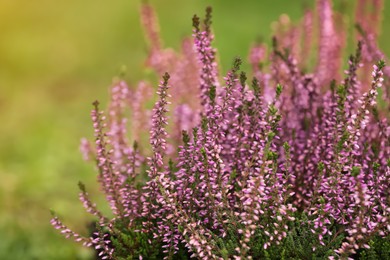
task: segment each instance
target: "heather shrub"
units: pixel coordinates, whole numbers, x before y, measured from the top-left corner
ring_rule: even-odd
[[[145,106],[153,87],[142,81],[134,90],[121,80],[114,82],[111,92],[111,102],[105,114],[96,101],[91,114],[95,136],[94,145],[83,139],[82,150],[85,158],[96,161],[99,183],[112,210],[112,216],[104,216],[90,199],[84,185],[80,183],[80,199],[86,210],[96,218],[96,226],[92,235],[84,237],[69,229],[54,215],[51,223],[64,234],[96,250],[100,259],[186,259],[192,257],[203,259],[342,259],[350,257],[365,259],[390,259],[390,190],[390,127],[387,119],[389,114],[389,70],[376,43],[379,19],[367,19],[380,16],[381,1],[359,1],[357,8],[357,45],[355,53],[349,57],[347,67],[342,75],[343,57],[347,35],[342,15],[333,11],[329,0],[318,0],[316,10],[307,10],[302,21],[296,25],[283,18],[276,24],[273,45],[269,51],[264,44],[254,44],[250,50],[249,61],[252,67],[251,80],[241,69],[241,59],[236,58],[226,76],[220,78],[215,50],[212,46],[211,8],[207,8],[205,18],[193,17],[193,39],[184,39],[181,52],[163,48],[160,40],[157,21],[152,8],[145,3],[141,11],[150,51],[147,64],[163,77],[157,89],[158,98],[151,113]],[[141,139],[149,129],[150,149]],[[321,21],[315,27],[315,12]],[[366,13],[369,5],[372,13]]]

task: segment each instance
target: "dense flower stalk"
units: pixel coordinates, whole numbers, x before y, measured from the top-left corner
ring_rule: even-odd
[[[168,87],[169,74],[167,73],[163,76],[163,80],[160,84],[157,93],[160,97],[154,107],[152,115],[150,135],[150,142],[152,149],[152,157],[148,158],[148,163],[149,169],[147,172],[150,180],[145,187],[146,192],[143,194],[147,199],[143,205],[143,216],[153,219],[157,218],[156,207],[153,202],[154,201],[159,199],[159,193],[158,180],[164,177],[163,161],[164,153],[167,147],[166,139],[168,135],[164,127],[168,124],[166,113],[168,112],[167,107],[168,103],[167,98],[169,94],[167,93]]]
[[[193,18],[193,22],[194,30],[193,34],[194,38],[194,42],[198,55],[201,68],[200,81],[200,91],[201,89],[200,97],[201,103],[205,109],[205,113],[208,115],[214,104],[212,98],[210,101],[209,92],[215,92],[219,86],[218,82],[218,78],[217,64],[215,60],[215,49],[211,45],[213,38],[211,31],[211,8],[209,7],[206,11],[206,18],[204,22],[204,29],[200,28],[200,21],[199,17],[195,16]]]

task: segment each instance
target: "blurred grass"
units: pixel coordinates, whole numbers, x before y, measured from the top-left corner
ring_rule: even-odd
[[[117,75],[122,64],[128,68],[127,78],[132,82],[148,76],[143,70],[143,62],[146,57],[146,47],[139,23],[139,9],[140,1],[122,0],[107,1],[77,0],[60,1],[42,0],[29,1],[0,0],[0,120],[1,124],[0,131],[0,259],[89,259],[90,252],[65,239],[51,228],[49,209],[54,208],[70,226],[81,232],[86,232],[85,226],[89,218],[78,201],[77,181],[81,180],[86,183],[92,196],[99,201],[104,201],[98,193],[95,177],[94,167],[83,162],[78,151],[79,139],[84,136],[91,137],[92,132],[89,116],[92,101],[98,99],[106,103],[108,87],[113,76]],[[269,0],[265,1],[249,0],[244,2],[229,0],[199,1],[155,0],[150,2],[155,6],[161,21],[162,35],[166,45],[177,49],[183,37],[191,34],[191,19],[194,13],[202,15],[205,7],[211,4],[214,8],[213,28],[216,34],[216,44],[225,71],[234,56],[246,57],[250,43],[262,35],[266,40],[271,36],[270,24],[283,13],[288,13],[294,21],[302,14],[302,1]],[[380,43],[386,53],[390,54],[390,38],[383,36]],[[383,28],[390,28],[389,9],[386,5]]]

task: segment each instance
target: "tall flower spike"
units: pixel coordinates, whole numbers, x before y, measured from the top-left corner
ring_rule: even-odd
[[[210,91],[214,88],[218,90],[219,86],[218,81],[218,73],[217,64],[215,60],[215,56],[216,50],[212,47],[211,43],[213,39],[210,29],[211,21],[211,12],[212,10],[209,6],[206,10],[205,29],[204,31],[201,30],[200,25],[200,19],[196,16],[193,17],[194,34],[193,33],[195,48],[196,48],[201,69],[200,80],[200,97],[201,103],[205,109],[204,113],[209,114],[213,106],[213,102],[209,96]]]
[[[167,133],[165,127],[168,123],[166,114],[168,111],[167,106],[170,102],[166,99],[170,96],[167,91],[169,87],[168,85],[168,81],[170,77],[169,73],[165,73],[163,77],[163,81],[161,81],[157,93],[159,95],[159,99],[156,103],[153,110],[151,130],[150,133],[150,143],[152,147],[153,153],[153,164],[157,167],[161,167],[163,164],[163,155],[166,148],[166,144]],[[155,177],[154,175],[149,177]]]
[[[161,50],[162,45],[161,43],[160,30],[158,21],[154,10],[152,6],[144,1],[141,6],[141,21],[143,25],[146,36],[152,50],[153,51],[157,51]]]
[[[109,105],[108,112],[108,131],[106,134],[110,139],[110,146],[113,152],[110,156],[113,163],[112,167],[115,173],[118,177],[120,181],[123,181],[127,174],[125,168],[129,168],[126,164],[127,158],[133,151],[131,146],[127,137],[127,119],[125,116],[125,110],[127,107],[127,102],[132,96],[130,91],[127,85],[124,81],[121,81],[114,83],[111,89],[111,101]]]
[[[320,23],[320,28],[319,49],[317,71],[317,75],[319,83],[321,87],[329,83],[329,78],[337,75],[337,71],[335,71],[334,65],[332,59],[335,58],[334,55],[336,41],[337,41],[333,18],[333,14],[331,2],[330,0],[317,0],[317,6],[319,15]]]
[[[360,94],[361,90],[361,84],[357,77],[357,71],[358,69],[361,65],[361,59],[362,43],[363,42],[359,41],[355,55],[351,55],[350,59],[349,60],[349,66],[348,70],[345,71],[346,77],[343,82],[344,85],[346,89],[347,94],[346,109],[348,114],[351,115],[356,108],[356,104],[355,102]]]
[[[169,103],[167,99],[169,95],[167,91],[169,87],[168,85],[168,81],[170,77],[168,73],[164,73],[163,79],[160,83],[157,93],[159,97],[158,101],[155,103],[151,120],[150,138],[150,142],[152,149],[152,157],[148,157],[148,163],[149,169],[147,170],[148,176],[150,180],[144,188],[145,192],[143,193],[147,200],[143,204],[142,215],[150,218],[148,219],[154,219],[158,217],[157,210],[157,206],[154,201],[158,201],[161,200],[161,196],[159,184],[159,179],[165,179],[163,166],[164,164],[163,158],[167,145],[166,139],[168,135],[165,128],[168,123],[166,114],[168,111],[167,106]],[[151,223],[147,223],[149,226]]]
[[[378,88],[382,88],[382,82],[384,81],[383,76],[383,70],[385,66],[385,62],[382,60],[377,63],[377,64],[373,66],[372,79],[371,88],[368,92],[364,94],[362,100],[360,100],[360,106],[356,114],[352,115],[351,120],[352,126],[349,130],[355,129],[353,134],[361,128],[365,128],[365,127],[368,122],[368,115],[370,111],[370,108],[376,105],[376,100],[378,93]]]
[[[146,65],[154,69],[157,73],[161,74],[165,71],[171,71],[177,64],[177,60],[176,55],[173,50],[169,49],[163,49],[162,43],[159,32],[159,25],[157,17],[153,8],[147,1],[143,1],[141,5],[141,22],[143,25],[146,36],[146,38],[149,43],[149,56],[146,62]]]
[[[106,196],[107,200],[110,204],[111,208],[115,215],[122,215],[123,205],[120,204],[121,199],[118,192],[120,188],[120,181],[118,176],[113,169],[113,163],[111,159],[111,155],[112,151],[109,147],[107,143],[106,136],[104,129],[106,128],[105,117],[102,111],[99,110],[99,101],[93,102],[94,108],[91,112],[91,116],[95,133],[96,157],[99,174],[98,179],[102,186]]]

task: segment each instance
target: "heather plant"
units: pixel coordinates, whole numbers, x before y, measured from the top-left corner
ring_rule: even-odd
[[[143,81],[134,90],[122,80],[115,82],[111,90],[111,101],[106,114],[95,101],[91,114],[95,136],[94,145],[83,139],[82,150],[85,158],[96,161],[99,183],[112,211],[112,216],[104,216],[90,199],[84,185],[80,183],[80,199],[87,211],[96,217],[96,226],[91,236],[82,236],[67,228],[55,214],[51,223],[64,234],[96,250],[100,259],[186,259],[193,257],[204,259],[342,259],[350,258],[373,259],[390,259],[390,126],[388,122],[389,110],[389,69],[385,65],[386,58],[376,45],[379,19],[364,19],[368,5],[378,17],[382,1],[359,1],[357,8],[357,45],[355,53],[350,56],[343,77],[341,71],[347,34],[342,14],[334,13],[330,0],[317,0],[317,9],[306,11],[302,22],[293,25],[285,16],[275,26],[275,36],[270,51],[262,42],[251,47],[249,58],[252,69],[252,81],[241,69],[242,59],[236,58],[226,76],[220,78],[215,49],[212,45],[211,8],[207,8],[205,18],[193,17],[193,39],[185,39],[180,54],[162,47],[156,17],[151,6],[143,4],[141,15],[151,51],[146,64],[163,76],[157,91],[158,98],[151,112],[143,105],[150,97],[151,87]],[[145,129],[149,129],[150,149],[145,149],[140,137]],[[321,21],[316,29],[313,21],[316,10]],[[315,64],[311,64],[310,50],[319,50],[314,56]]]

